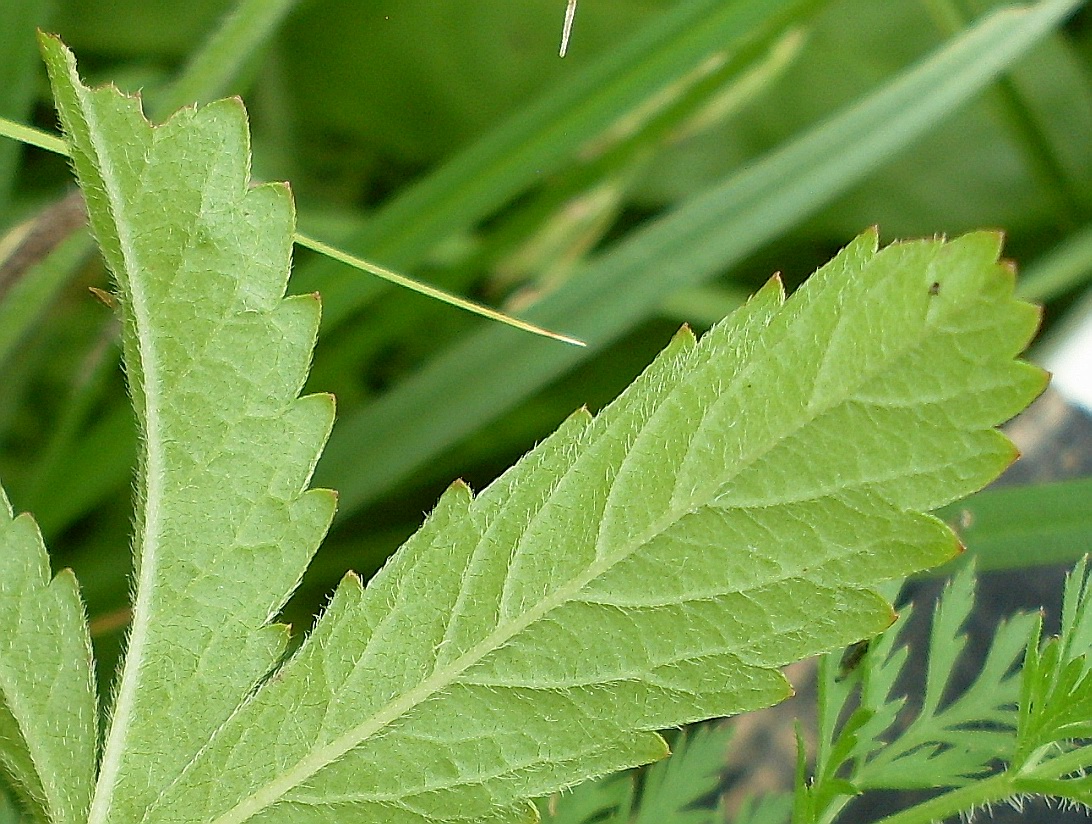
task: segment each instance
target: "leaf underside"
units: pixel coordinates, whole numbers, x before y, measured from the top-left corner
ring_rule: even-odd
[[[42,45],[94,229],[119,286],[127,373],[144,438],[134,620],[91,815],[93,822],[514,822],[535,820],[529,798],[667,754],[657,729],[773,704],[791,692],[778,666],[878,633],[894,615],[871,586],[943,562],[959,549],[952,532],[926,512],[983,486],[1013,460],[1014,448],[992,428],[1024,407],[1044,386],[1043,372],[1014,360],[1037,326],[1037,311],[1012,298],[1013,272],[999,263],[997,234],[896,244],[879,251],[873,231],[858,238],[787,301],[776,279],[699,341],[685,329],[619,399],[596,416],[580,411],[476,498],[461,482],[451,486],[426,522],[367,586],[349,574],[300,651],[277,670],[285,633],[270,622],[298,580],[333,511],[331,493],[304,490],[333,416],[328,397],[298,398],[314,339],[319,306],[313,296],[283,300],[292,230],[291,201],[284,187],[249,187],[246,117],[237,101],[184,110],[162,127],[150,127],[133,98],[82,87],[69,53],[47,37]]]
[[[284,299],[295,214],[285,185],[249,186],[249,134],[241,102],[232,99],[178,112],[167,124],[154,129],[141,114],[139,101],[109,88],[89,90],[80,83],[72,57],[56,38],[41,36],[41,46],[93,232],[117,284],[126,372],[142,438],[135,549],[137,589],[124,666],[116,689],[90,821],[136,821],[282,656],[288,632],[269,623],[297,584],[333,516],[334,495],[324,490],[304,492],[334,417],[330,396],[298,397],[308,370],[320,314],[316,295]]]
[[[684,330],[622,397],[596,417],[580,412],[476,498],[460,483],[450,488],[420,532],[408,542],[366,588],[348,576],[302,650],[222,728],[176,785],[149,811],[148,821],[182,821],[194,814],[208,821],[521,821],[534,815],[520,800],[664,754],[656,729],[773,704],[790,692],[777,666],[878,632],[893,620],[890,606],[867,587],[951,558],[958,544],[942,523],[914,511],[932,509],[991,480],[1015,455],[1009,442],[989,427],[1013,414],[1042,388],[1042,372],[1011,360],[1036,327],[1036,310],[1011,299],[1012,272],[998,263],[996,234],[894,245],[878,253],[873,233],[856,240],[786,304],[775,281],[698,343]],[[221,780],[242,763],[250,771],[245,781]]]

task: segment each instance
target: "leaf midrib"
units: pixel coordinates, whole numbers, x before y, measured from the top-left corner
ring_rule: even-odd
[[[140,362],[128,366],[138,372],[142,391],[144,432],[142,440],[145,452],[142,475],[143,483],[141,533],[134,547],[139,569],[123,669],[112,708],[110,730],[105,744],[88,824],[102,824],[109,819],[114,792],[125,758],[135,705],[139,696],[142,667],[148,642],[159,557],[165,460],[159,427],[161,378],[159,353],[151,334],[152,317],[142,279],[131,274],[141,271],[140,254],[127,222],[122,219],[126,200],[122,195],[117,172],[108,155],[98,152],[100,133],[95,106],[82,106],[89,135],[87,151],[92,154],[105,193],[124,271],[115,274],[125,278]],[[150,154],[154,149],[154,138],[147,148]],[[76,90],[82,99],[88,93]],[[147,156],[141,173],[147,170]]]

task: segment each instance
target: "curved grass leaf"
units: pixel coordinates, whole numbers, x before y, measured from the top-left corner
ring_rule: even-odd
[[[282,300],[288,274],[293,226],[293,206],[286,186],[249,187],[247,118],[237,100],[181,111],[165,125],[154,129],[140,113],[139,102],[112,89],[90,90],[81,85],[71,56],[56,39],[42,36],[41,45],[92,228],[117,283],[126,371],[143,442],[138,484],[136,595],[124,666],[117,687],[90,821],[135,821],[281,657],[288,633],[270,622],[295,587],[333,515],[335,496],[326,490],[303,493],[334,418],[330,396],[299,398],[320,319],[318,300],[314,295]]]
[[[97,707],[92,680],[90,637],[76,582],[69,569],[50,580],[48,559],[40,533],[28,514],[15,518],[6,496],[0,489],[0,774],[13,787],[33,821],[43,824],[81,824],[86,820],[94,779],[97,733]]]
[[[1074,562],[1092,545],[1092,507],[1087,506],[1092,497],[1092,478],[1080,478],[1075,480],[1009,487],[992,488],[945,509],[940,515],[953,527],[969,551],[964,558],[973,557],[980,572],[1025,567],[1031,563],[1044,565]],[[1036,548],[1033,559],[1028,558],[1028,546]]]
[[[237,0],[198,50],[192,55],[184,69],[157,100],[152,111],[153,116],[169,114],[178,108],[198,102],[205,102],[226,92],[229,85],[270,40],[283,20],[297,4],[298,0]]]
[[[932,509],[991,480],[1015,453],[993,426],[1023,407],[1043,386],[1043,372],[1012,360],[1036,328],[1037,312],[1012,298],[1013,273],[996,262],[999,240],[995,233],[894,245],[877,253],[874,233],[856,240],[785,304],[776,280],[698,342],[685,330],[621,397],[596,417],[580,412],[476,498],[462,483],[451,486],[423,527],[365,588],[354,575],[345,579],[303,648],[215,733],[208,745],[146,813],[145,822],[392,822],[533,820],[533,809],[521,800],[667,754],[656,729],[772,704],[790,692],[777,666],[875,633],[892,621],[891,606],[869,587],[951,558],[958,544],[942,522],[914,511]]]

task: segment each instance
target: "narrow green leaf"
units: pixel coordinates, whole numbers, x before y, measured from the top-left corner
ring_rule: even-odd
[[[402,287],[450,305],[523,331],[577,346],[585,346],[584,342],[557,332],[551,331],[478,303],[410,278],[361,258],[346,253],[330,245],[304,234],[296,233],[295,242],[302,246],[309,248],[329,258]]]
[[[67,146],[63,139],[49,133],[0,116],[0,136],[11,138],[12,140],[65,156],[69,154]]]
[[[70,278],[80,262],[93,252],[93,244],[85,231],[76,231],[64,240],[42,260],[13,275],[13,281],[6,281],[5,261],[0,261],[0,364],[7,360],[27,334],[40,322],[47,307]]]
[[[245,113],[237,100],[181,111],[165,125],[153,129],[140,112],[139,101],[111,89],[89,90],[80,83],[72,57],[57,40],[43,35],[41,46],[93,231],[117,284],[126,372],[142,436],[136,549],[136,594],[124,666],[118,682],[90,822],[131,822],[170,783],[278,660],[287,641],[285,628],[268,624],[293,590],[332,518],[335,500],[330,491],[304,491],[334,416],[330,396],[299,398],[320,319],[315,296],[282,300],[288,275],[294,210],[284,185],[249,186],[249,149]]]
[[[90,637],[75,578],[68,569],[50,580],[48,557],[40,534],[29,514],[15,518],[5,493],[0,489],[0,776],[8,780],[37,824],[83,824],[88,812],[94,780],[97,743],[97,706],[92,677]]]
[[[123,478],[131,474],[136,461],[137,445],[133,433],[133,411],[126,405],[120,403],[106,406],[73,440],[72,449],[57,456],[50,455],[42,456],[49,461],[40,465],[41,474],[36,477],[28,505],[35,513],[46,536],[57,534],[100,503],[107,492],[97,483],[102,477]]]
[[[514,338],[506,329],[484,329],[446,350],[373,404],[341,420],[318,477],[341,491],[341,512],[346,515],[389,492],[410,473],[601,348],[654,312],[669,293],[714,277],[864,177],[957,108],[1056,27],[1077,4],[1077,0],[1051,0],[1031,7],[1000,10],[865,100],[686,203],[584,267],[564,287],[529,309],[528,318],[548,328],[560,328],[588,342],[587,349],[544,350],[539,342]]]
[[[41,26],[48,9],[46,0],[21,0],[4,6],[4,24],[0,28],[0,118],[25,119],[33,105],[38,67],[33,45],[33,36],[36,26]],[[20,146],[0,141],[0,226],[5,221],[16,179],[16,170],[21,150]]]
[[[1079,479],[1071,481],[986,490],[965,501],[947,507],[939,514],[954,528],[980,571],[1025,567],[1032,564],[1053,564],[1076,561],[1092,544],[1092,507],[1087,506],[1092,497],[1092,479]]]
[[[463,484],[452,485],[422,528],[365,588],[354,575],[345,579],[303,648],[217,731],[182,775],[147,811],[146,822],[327,822],[524,821],[534,812],[519,800],[666,754],[655,729],[767,705],[789,694],[776,666],[877,633],[893,620],[891,606],[869,587],[952,557],[957,543],[940,521],[920,514],[991,480],[1014,456],[1013,447],[990,427],[1013,414],[1043,388],[1043,372],[1012,360],[1037,326],[1036,309],[1012,299],[1013,273],[996,262],[1000,239],[995,233],[894,245],[878,253],[871,232],[855,241],[786,304],[775,281],[698,343],[685,330],[624,394],[595,418],[581,411],[475,499]]]
[[[1084,226],[1077,231],[1067,236],[1064,241],[1041,258],[1024,272],[1018,284],[1020,294],[1028,300],[1046,301],[1055,299],[1089,281],[1092,276],[1092,226]]]
[[[182,72],[156,101],[152,112],[153,116],[166,116],[181,107],[209,101],[225,93],[228,85],[238,74],[243,65],[264,47],[283,20],[296,5],[299,0],[238,0],[199,50],[195,52]]]

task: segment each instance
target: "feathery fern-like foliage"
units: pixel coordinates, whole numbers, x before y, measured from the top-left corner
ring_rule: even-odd
[[[974,606],[974,570],[968,566],[955,577],[937,605],[930,635],[925,693],[919,704],[896,694],[897,680],[907,660],[907,648],[898,646],[911,611],[905,610],[897,627],[872,643],[853,679],[839,679],[837,656],[825,656],[819,669],[819,744],[813,779],[798,784],[792,824],[816,824],[836,821],[841,810],[856,796],[871,791],[913,789],[939,791],[937,797],[883,819],[884,824],[938,820],[1035,795],[1092,807],[1087,770],[1092,764],[1092,681],[1090,670],[1092,610],[1086,561],[1080,562],[1067,580],[1059,636],[1041,641],[1041,615],[1018,614],[999,626],[975,679],[955,696],[950,682],[967,644],[960,630]]]

